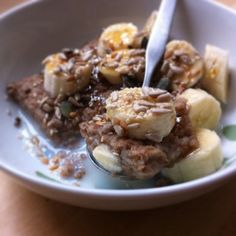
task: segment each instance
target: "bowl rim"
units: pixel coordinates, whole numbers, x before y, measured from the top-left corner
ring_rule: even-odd
[[[170,193],[174,194],[180,192],[185,192],[194,189],[200,189],[212,184],[216,184],[227,180],[233,177],[236,173],[236,165],[229,166],[221,171],[209,175],[195,180],[190,181],[169,186],[166,186],[158,188],[132,189],[109,189],[81,188],[71,185],[67,185],[42,179],[38,177],[31,174],[27,174],[14,167],[4,164],[0,159],[0,170],[1,170],[16,179],[33,184],[40,187],[49,188],[56,191],[65,192],[77,195],[91,196],[102,197],[112,197],[116,198],[119,197],[131,198],[134,196],[139,197],[163,195]],[[11,16],[36,4],[40,4],[44,0],[31,0],[19,4],[12,8],[0,14],[0,21],[1,21]],[[236,11],[231,8],[213,0],[202,0],[202,1],[214,6],[227,12],[231,14],[236,15]]]

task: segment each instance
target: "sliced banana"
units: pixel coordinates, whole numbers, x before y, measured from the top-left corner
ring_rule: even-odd
[[[60,93],[60,92],[64,94],[73,93],[77,90],[76,81],[68,81],[68,77],[63,73],[60,73],[60,65],[64,65],[64,61],[61,59],[60,54],[54,54],[49,57],[48,60],[45,65],[44,72],[44,88],[47,93],[49,93],[50,96],[55,97]]]
[[[118,157],[113,154],[108,145],[103,144],[99,144],[93,151],[93,155],[98,163],[106,169],[112,173],[118,173],[122,171],[122,170]]]
[[[158,15],[158,11],[153,11],[149,17],[148,18],[145,24],[143,29],[135,35],[133,46],[136,48],[141,48],[145,47],[147,43],[151,33],[153,27]]]
[[[55,97],[60,94],[70,95],[77,91],[79,91],[86,87],[89,84],[92,67],[90,63],[83,61],[75,57],[69,58],[68,59],[64,53],[58,53],[48,56],[43,62],[44,66],[44,89],[50,96]]]
[[[202,59],[196,49],[189,43],[185,41],[174,40],[169,42],[166,48],[166,51],[164,57],[164,62],[161,69],[162,74],[166,77],[170,78],[172,83],[172,90],[178,90],[183,88],[187,88],[191,87],[197,83],[202,77],[204,72],[204,64]]]
[[[172,97],[169,93],[163,90],[158,89],[146,88],[127,88],[120,91],[116,91],[112,93],[106,102],[107,116],[112,121],[114,128],[118,135],[122,136],[127,135],[132,138],[146,140],[144,139],[148,139],[156,142],[160,142],[163,138],[169,134],[175,124],[176,117],[176,113]]]
[[[192,125],[195,128],[201,128],[214,129],[218,126],[221,116],[222,113],[220,104],[213,96],[209,94],[205,91],[200,89],[191,89],[191,88],[186,90],[180,95],[183,97],[187,100],[187,104],[188,104],[190,108],[189,115]]]
[[[158,11],[155,10],[155,12],[154,10],[148,18],[144,26],[143,31],[146,32],[148,39],[150,35],[155,22],[156,22],[158,14]]]
[[[228,88],[229,74],[229,55],[228,51],[226,51],[220,48],[210,45],[207,45],[205,51],[204,62],[205,60],[205,76],[203,77],[202,84],[203,88],[205,89],[221,102],[226,103],[227,101]]]
[[[145,50],[141,49],[122,49],[124,50],[119,50],[105,56],[102,60],[99,66],[99,70],[104,77],[112,84],[122,84],[122,77],[126,75],[138,80],[138,81],[142,81],[144,76],[145,66]]]
[[[200,145],[199,149],[198,149],[191,153],[184,159],[177,163],[171,168],[167,168],[163,169],[162,173],[167,177],[168,177],[173,181],[177,183],[191,180],[206,176],[218,170],[222,166],[223,158],[221,147],[220,139],[216,133],[207,129],[198,129],[196,133]]]
[[[104,30],[99,39],[98,46],[98,53],[101,57],[113,51],[121,49],[126,49],[133,44],[134,38],[138,31],[137,27],[134,24],[130,23],[121,23],[117,24],[111,25]]]

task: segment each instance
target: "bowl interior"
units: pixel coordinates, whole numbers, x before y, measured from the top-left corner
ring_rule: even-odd
[[[1,122],[0,131],[4,136],[0,142],[0,162],[2,167],[8,167],[23,173],[28,176],[35,176],[35,171],[41,171],[49,173],[46,167],[41,164],[37,158],[32,158],[30,151],[25,150],[21,140],[16,137],[19,131],[14,128],[13,123],[14,118],[20,110],[14,104],[10,103],[4,99],[5,89],[6,85],[10,82],[40,72],[42,59],[47,55],[51,53],[56,52],[65,47],[79,47],[90,40],[95,38],[100,34],[102,29],[110,24],[120,22],[133,22],[141,27],[150,13],[155,9],[157,9],[160,1],[152,0],[147,2],[142,0],[134,0],[128,1],[124,0],[114,1],[99,0],[95,1],[91,0],[83,1],[72,0],[68,1],[58,0],[53,0],[49,1],[38,1],[12,13],[3,15],[0,19],[0,91],[0,107],[2,111],[7,111],[9,108],[13,113],[12,117],[7,116],[4,112],[1,116]],[[236,111],[236,96],[234,92],[236,89],[236,55],[234,52],[236,49],[236,45],[234,41],[236,26],[231,22],[236,21],[236,15],[232,12],[224,10],[206,1],[192,1],[184,0],[179,2],[171,37],[177,39],[184,39],[191,42],[203,54],[206,43],[210,43],[230,51],[231,83],[230,89],[229,104],[224,107],[224,114],[222,120],[222,125],[235,123]],[[226,156],[230,156],[235,153],[235,143],[222,138],[223,149]],[[94,188],[93,184],[85,187],[88,188]]]

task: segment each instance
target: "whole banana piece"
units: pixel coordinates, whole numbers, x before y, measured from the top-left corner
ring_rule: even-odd
[[[172,97],[168,92],[163,90],[150,88],[127,88],[122,90],[113,92],[107,100],[106,103],[107,114],[108,118],[112,121],[114,128],[118,135],[122,136],[127,135],[132,138],[144,140],[148,139],[156,142],[160,142],[163,138],[169,134],[174,126],[176,121],[176,113]]]
[[[115,51],[110,54],[108,54],[104,57],[99,65],[99,69],[100,73],[104,76],[107,81],[112,84],[122,84],[124,76],[128,76],[134,80],[141,81],[143,80],[145,68],[145,50],[141,49],[125,49],[121,50]]]
[[[161,69],[162,75],[169,78],[171,80],[171,84],[172,90],[181,90],[192,87],[194,85],[202,78],[204,71],[204,64],[202,59],[196,49],[189,43],[185,41],[173,40],[167,44],[165,53],[164,58],[164,62]]]
[[[118,173],[122,171],[122,170],[121,166],[119,162],[119,158],[113,154],[108,145],[104,144],[99,144],[93,151],[93,155],[97,162],[107,170],[111,172],[112,173]]]
[[[142,30],[137,33],[134,38],[134,42],[133,44],[134,48],[145,48],[147,45],[152,29],[154,24],[156,20],[158,15],[158,11],[153,11],[149,17],[148,18]]]
[[[99,39],[98,44],[98,54],[101,56],[105,56],[105,55],[117,50],[123,49],[127,49],[133,44],[134,38],[138,31],[137,27],[134,24],[130,23],[117,23],[119,24],[114,24],[109,26],[104,30]]]
[[[205,51],[204,62],[205,60],[205,76],[203,77],[202,84],[203,88],[205,89],[215,97],[215,98],[224,103],[227,103],[228,92],[229,72],[229,55],[228,51],[226,51],[220,48],[210,45],[207,45]]]
[[[78,56],[68,58],[64,53],[59,53],[48,56],[43,62],[44,66],[44,89],[51,97],[55,97],[59,94],[70,95],[85,88],[90,82],[90,77],[92,69],[92,65],[89,62],[81,60]]]
[[[187,100],[187,103],[189,107],[189,116],[193,127],[196,128],[201,128],[214,129],[218,126],[221,116],[222,113],[220,104],[213,96],[209,94],[205,91],[200,89],[191,89],[191,88],[186,90],[180,95],[183,97]]]
[[[177,163],[171,168],[167,168],[163,169],[162,173],[176,183],[183,182],[195,179],[206,176],[218,170],[222,166],[223,158],[221,147],[220,139],[216,133],[207,129],[197,129],[196,133],[200,146],[198,149],[191,153],[184,159]]]

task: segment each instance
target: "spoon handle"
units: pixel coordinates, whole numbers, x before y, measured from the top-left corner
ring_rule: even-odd
[[[169,35],[173,19],[176,6],[177,0],[162,0],[161,3],[156,22],[154,24],[149,40],[146,51],[146,64],[145,75],[143,85],[143,87],[149,87],[153,73],[163,54],[165,50],[165,48]]]

